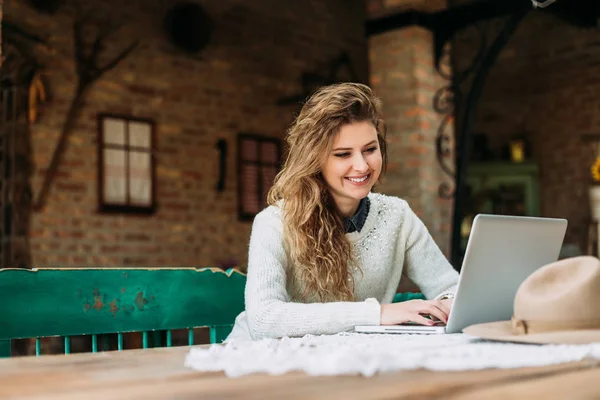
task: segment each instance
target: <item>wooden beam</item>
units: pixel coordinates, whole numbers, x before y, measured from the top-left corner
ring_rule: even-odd
[[[370,20],[366,22],[366,32],[367,36],[371,36],[406,27],[416,25],[435,31],[439,30],[453,32],[483,20],[486,20],[515,13],[523,7],[523,0],[483,0],[456,7],[452,7],[447,9],[432,13],[427,12],[411,11],[401,12]]]

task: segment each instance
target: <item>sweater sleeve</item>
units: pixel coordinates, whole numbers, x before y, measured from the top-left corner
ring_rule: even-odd
[[[406,202],[405,204],[405,216],[402,228],[407,233],[405,246],[404,269],[407,275],[421,290],[427,299],[437,299],[445,295],[452,295],[455,293],[458,281],[458,273],[451,265],[435,242],[423,223],[412,210]]]
[[[306,304],[292,302],[286,288],[286,268],[287,258],[284,248],[281,220],[267,209],[256,216],[253,224],[250,242],[248,272],[245,294],[246,308],[250,333],[254,339],[267,338],[276,338],[288,336],[302,336],[308,334],[332,334],[353,329],[357,325],[380,325],[380,304],[374,299],[368,299],[363,302],[339,302]]]

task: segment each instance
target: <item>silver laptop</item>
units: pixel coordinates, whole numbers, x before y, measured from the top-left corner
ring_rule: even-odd
[[[568,224],[566,219],[506,216],[478,214],[474,219],[459,278],[457,291],[449,317],[446,325],[426,326],[415,324],[405,324],[390,326],[356,326],[354,331],[369,333],[412,333],[425,334],[458,333],[468,326],[479,323],[508,320],[512,317],[514,297],[518,288],[527,277],[543,265],[557,261]]]

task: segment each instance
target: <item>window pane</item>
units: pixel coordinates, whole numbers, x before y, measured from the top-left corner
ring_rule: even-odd
[[[136,121],[129,121],[129,142],[130,146],[141,147],[147,149],[151,149],[151,126],[149,123]]]
[[[263,199],[262,197],[263,203],[263,208],[266,203],[267,195],[269,191],[273,184],[274,179],[277,173],[276,167],[263,166],[262,171],[262,181]]]
[[[241,193],[242,209],[244,213],[258,213],[260,210],[260,200],[258,197],[258,167],[253,165],[243,165],[240,180],[241,178],[242,189]]]
[[[124,150],[106,149],[104,151],[104,167],[103,165],[104,183],[103,194],[105,203],[116,204],[126,204],[126,181],[125,158],[126,153]]]
[[[278,153],[278,149],[277,145],[273,142],[269,141],[261,142],[261,162],[269,164],[277,164],[279,161]]]
[[[256,140],[248,139],[243,139],[241,142],[241,159],[244,161],[250,161],[254,162],[258,161],[257,154],[258,156],[258,143]]]
[[[152,203],[152,186],[151,163],[150,153],[146,152],[132,151],[129,154],[129,174],[130,182],[129,187],[130,203],[133,205],[137,205],[150,206]]]
[[[121,119],[109,118],[105,118],[102,120],[103,124],[103,133],[104,143],[107,144],[119,145],[124,146],[125,144],[125,121]]]

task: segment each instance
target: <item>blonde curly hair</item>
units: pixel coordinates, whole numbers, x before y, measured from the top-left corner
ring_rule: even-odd
[[[387,163],[385,135],[385,124],[381,116],[381,100],[375,96],[368,86],[356,83],[342,83],[320,88],[307,100],[287,133],[286,140],[288,147],[286,160],[268,195],[268,203],[273,205],[282,199],[285,244],[287,248],[292,272],[303,285],[303,298],[321,301],[354,301],[354,284],[348,265],[354,258],[351,246],[346,237],[342,217],[335,211],[329,191],[321,174],[324,163],[331,150],[336,135],[342,126],[350,123],[368,121],[376,128],[382,159],[382,177]]]

